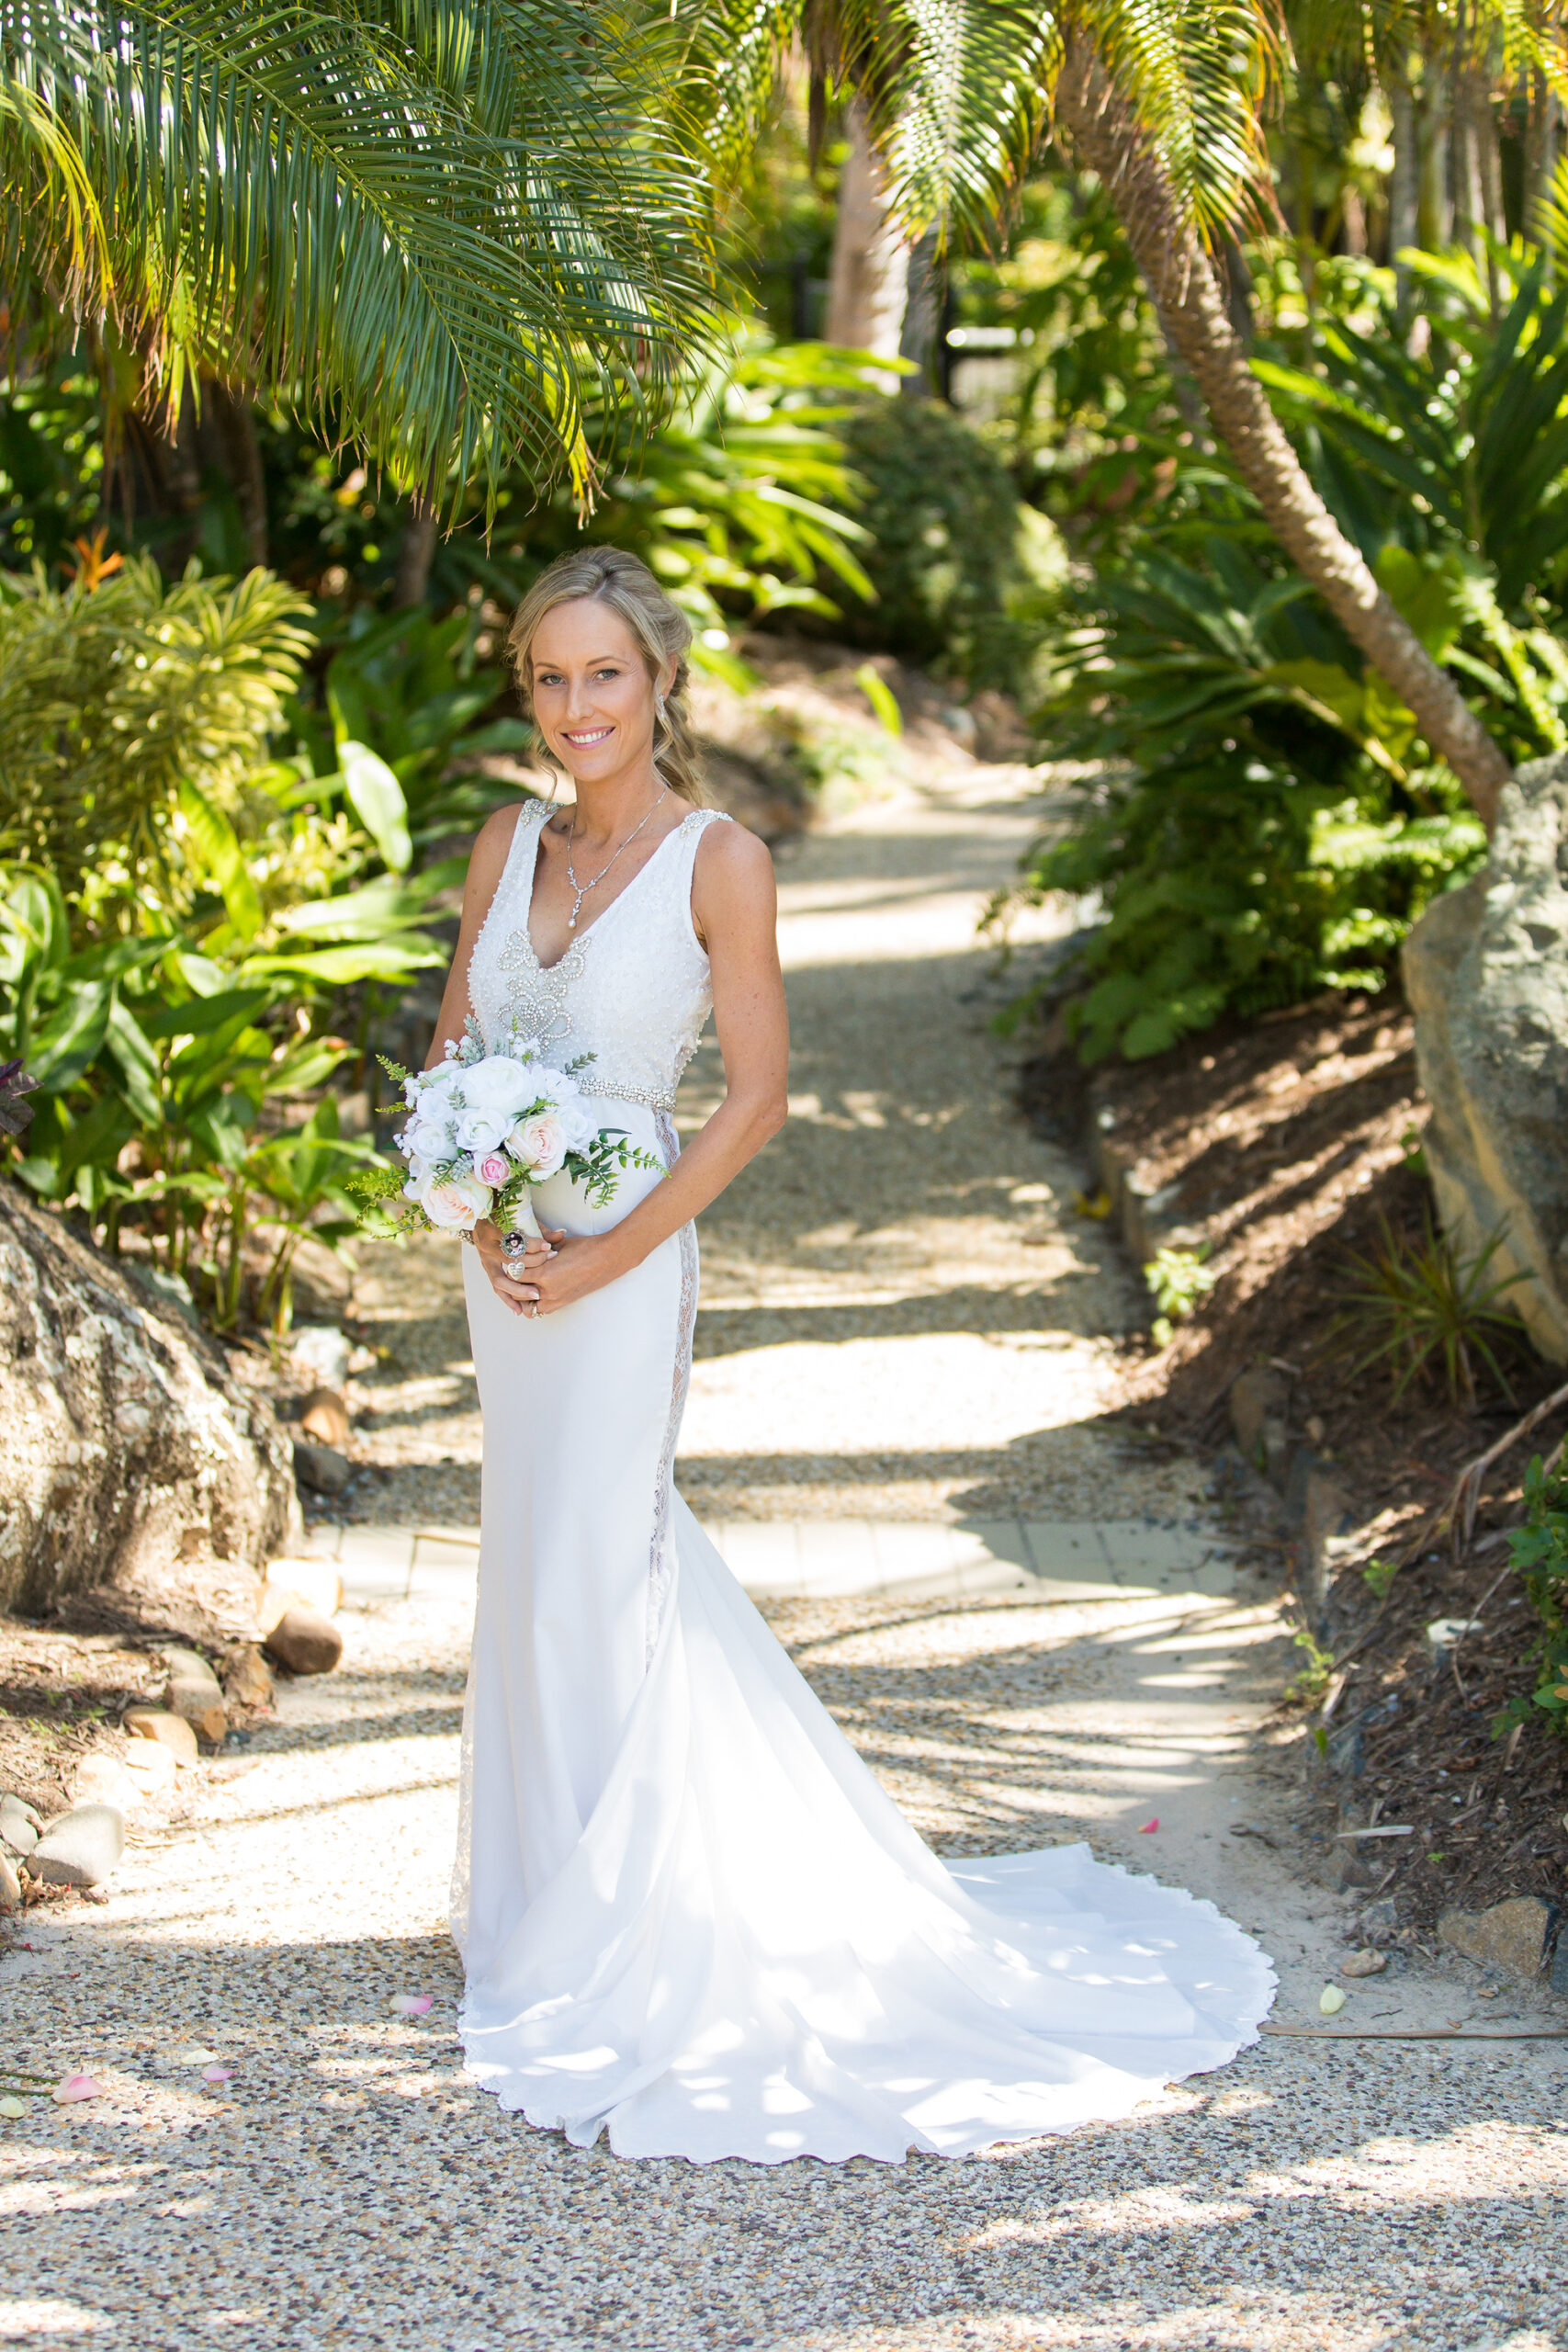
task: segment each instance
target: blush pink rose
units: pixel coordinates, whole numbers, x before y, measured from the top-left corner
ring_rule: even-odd
[[[512,1165],[503,1154],[491,1151],[477,1158],[474,1164],[474,1173],[485,1183],[491,1186],[499,1186],[504,1183],[513,1173]]]

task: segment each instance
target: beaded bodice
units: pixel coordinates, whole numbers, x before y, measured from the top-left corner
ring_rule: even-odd
[[[519,815],[506,865],[474,948],[468,971],[472,1012],[489,1046],[519,1023],[524,1035],[539,1038],[546,1060],[558,1069],[587,1053],[595,1057],[579,1075],[583,1091],[672,1110],[679,1081],[713,1007],[708,959],[692,927],[691,886],[697,847],[706,824],[727,820],[718,810],[694,810],[663,841],[628,885],[575,937],[557,964],[544,968],[535,953],[528,927],[540,833],[551,809],[540,802],[527,804]]]

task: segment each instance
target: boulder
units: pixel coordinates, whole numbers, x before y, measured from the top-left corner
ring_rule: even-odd
[[[135,1707],[126,1713],[123,1728],[133,1740],[157,1743],[172,1755],[176,1764],[196,1765],[199,1753],[196,1731],[184,1717],[165,1710]]]
[[[46,1882],[79,1888],[93,1888],[110,1876],[124,1849],[124,1818],[113,1804],[94,1802],[77,1805],[51,1821],[28,1861],[28,1870]]]
[[[1505,788],[1487,865],[1468,885],[1437,899],[1405,941],[1403,959],[1406,989],[1415,1013],[1418,1071],[1433,1111],[1423,1144],[1443,1227],[1463,1257],[1473,1258],[1499,1227],[1506,1227],[1488,1272],[1524,1276],[1506,1294],[1546,1358],[1568,1363],[1568,799],[1567,752],[1524,765]]]
[[[17,1185],[0,1182],[0,1411],[8,1437],[0,1468],[0,1608],[41,1616],[67,1593],[162,1571],[194,1548],[253,1565],[285,1548],[299,1520],[288,1442],[263,1392],[243,1386],[227,1357],[183,1319],[178,1306],[80,1238],[56,1215],[32,1204]]]
[[[302,1605],[288,1607],[268,1634],[265,1645],[270,1655],[293,1674],[309,1675],[330,1671],[341,1661],[344,1639],[337,1626],[329,1619]]]
[[[1508,1899],[1479,1914],[1450,1909],[1439,1916],[1438,1932],[1440,1940],[1467,1958],[1529,1981],[1538,1978],[1548,1961],[1551,1934],[1557,1917],[1552,1906],[1540,1897],[1524,1896]]]
[[[8,1792],[0,1796],[0,1841],[18,1857],[26,1858],[37,1844],[42,1826],[40,1817],[35,1809],[17,1795]]]

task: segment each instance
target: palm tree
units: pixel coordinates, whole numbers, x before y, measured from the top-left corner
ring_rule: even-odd
[[[1266,87],[1276,64],[1277,19],[1264,0],[676,0],[687,40],[685,72],[707,95],[704,117],[710,157],[722,168],[760,115],[769,43],[805,38],[820,62],[855,85],[884,170],[887,201],[911,240],[928,227],[989,226],[1033,155],[1047,119],[1110,190],[1169,340],[1198,384],[1222,438],[1280,541],[1368,661],[1403,698],[1490,827],[1510,767],[1449,676],[1428,654],[1314,491],[1272,413],[1229,316],[1208,245],[1263,200],[1267,165],[1259,125]],[[1559,0],[1521,11],[1513,0],[1475,0],[1471,25],[1507,24],[1511,41],[1539,62]]]
[[[558,0],[11,0],[0,18],[0,272],[13,343],[86,335],[117,379],[156,391],[177,420],[186,387],[209,378],[294,406],[434,504],[522,459],[545,481],[566,471],[581,492],[592,480],[584,415],[652,409],[712,323],[702,175],[665,126],[656,41],[616,12]]]

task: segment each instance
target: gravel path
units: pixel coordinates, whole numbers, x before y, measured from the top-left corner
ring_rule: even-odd
[[[134,1839],[106,1904],[37,1914],[5,1971],[0,2063],[49,2076],[90,2068],[104,2096],[0,2124],[7,2218],[0,2341],[181,2352],[200,2346],[467,2352],[615,2343],[625,2352],[946,2352],[949,2346],[1249,2352],[1551,2352],[1568,2344],[1559,2210],[1568,2174],[1568,2048],[1557,2042],[1263,2041],[1221,2075],[1163,2094],[1123,2122],[958,2164],[627,2165],[529,2131],[462,2082],[453,2031],[458,1973],[443,1928],[470,1575],[451,1562],[345,1611],[344,1669],[281,1690],[277,1723],[191,1779],[178,1822]],[[1194,1521],[1205,1508],[1190,1467],[1149,1459],[1096,1425],[1134,1296],[1102,1232],[1063,1213],[1076,1178],[1009,1115],[1005,1060],[983,1025],[997,991],[967,926],[1030,823],[1018,777],[954,764],[945,787],[863,810],[785,854],[785,942],[796,1023],[797,1120],[707,1222],[708,1294],[682,1484],[711,1517]],[[1029,1591],[972,1601],[854,1598],[770,1603],[774,1626],[924,1832],[948,1852],[1089,1834],[1101,1854],[1193,1885],[1262,1933],[1282,1973],[1278,2023],[1313,2025],[1348,1914],[1290,1862],[1295,1759],[1260,1730],[1287,1664],[1271,1585],[1244,1553],[1226,1591],[1180,1580],[1106,1600]],[[474,1516],[466,1341],[443,1290],[455,1252],[434,1250],[368,1277],[362,1305],[399,1359],[360,1384],[378,1515],[463,1523]],[[1404,1954],[1352,1991],[1343,2024],[1552,2027],[1562,2018],[1461,1968]],[[395,2014],[404,1994],[434,1996],[423,2018]]]

